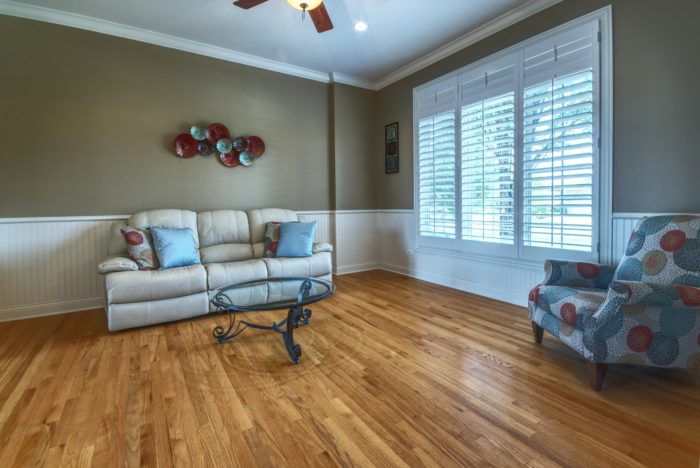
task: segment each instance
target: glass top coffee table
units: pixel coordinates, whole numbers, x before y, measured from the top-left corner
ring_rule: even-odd
[[[305,307],[329,297],[335,292],[335,285],[327,281],[314,278],[268,278],[227,285],[215,290],[210,297],[210,302],[220,312],[227,311],[229,316],[229,323],[227,327],[218,326],[214,328],[213,334],[219,344],[232,340],[248,328],[271,330],[281,334],[292,364],[297,364],[301,355],[301,346],[294,343],[293,330],[301,324],[308,325],[311,317],[311,310]],[[288,309],[287,318],[279,322],[273,322],[271,326],[256,324],[241,320],[236,323],[236,316],[238,312],[283,310]]]

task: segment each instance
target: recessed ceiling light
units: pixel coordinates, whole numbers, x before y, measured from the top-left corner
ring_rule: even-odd
[[[365,22],[359,21],[354,25],[354,29],[357,31],[362,32],[367,30],[368,28],[367,24]]]

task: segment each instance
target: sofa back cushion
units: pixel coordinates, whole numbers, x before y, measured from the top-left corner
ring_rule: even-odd
[[[253,259],[253,250],[250,240],[250,229],[247,214],[243,211],[225,210],[199,212],[197,216],[197,222],[199,234],[200,252],[203,263],[220,263]]]
[[[700,286],[700,217],[689,215],[678,215],[674,216],[660,216],[643,218],[636,226],[631,236],[624,256],[617,268],[613,280],[638,281],[657,284],[681,284],[695,286]]]
[[[138,228],[156,227],[175,228],[189,228],[193,234],[196,248],[199,247],[197,224],[197,216],[195,212],[187,210],[171,209],[155,210],[145,211],[133,214],[129,219],[127,225]]]
[[[267,222],[295,222],[299,221],[296,213],[290,210],[270,208],[265,209],[256,209],[248,211],[248,218],[250,226],[251,237],[251,241],[253,245],[254,252],[254,256],[258,258],[263,256],[264,248],[264,240]]]

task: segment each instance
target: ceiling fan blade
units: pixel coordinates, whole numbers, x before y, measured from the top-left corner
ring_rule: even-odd
[[[333,24],[323,2],[318,7],[308,12],[318,32],[321,33],[333,29]]]
[[[244,9],[249,9],[263,3],[267,1],[268,0],[238,0],[233,3],[234,5]]]

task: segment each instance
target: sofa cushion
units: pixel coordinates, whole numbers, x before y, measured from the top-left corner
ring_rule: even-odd
[[[251,280],[267,278],[267,271],[265,263],[261,260],[249,260],[244,261],[225,263],[215,263],[205,265],[208,279],[209,289],[213,290],[229,284],[238,283]]]
[[[247,260],[254,258],[253,253],[253,247],[249,244],[220,244],[200,249],[200,255],[202,262],[206,264],[211,263],[218,263],[233,262]]]
[[[165,269],[192,265],[201,264],[195,244],[194,235],[189,228],[172,228],[154,227],[150,229],[153,237],[153,243],[159,260],[161,265],[161,269]]]
[[[279,222],[266,222],[266,228],[264,240],[264,249],[263,257],[273,258],[277,256],[277,249],[279,244],[281,223]]]
[[[266,208],[268,209],[257,209],[248,211],[248,218],[250,226],[251,236],[251,241],[253,244],[255,258],[263,257],[264,247],[264,240],[266,228],[266,224],[270,222],[295,222],[299,220],[295,212],[290,210],[282,209]]]
[[[227,210],[217,210],[215,211],[206,211],[198,213],[197,218],[201,247],[207,247],[220,244],[250,244],[250,231],[247,214],[243,211]]]
[[[137,264],[139,270],[153,270],[159,268],[159,259],[157,258],[152,237],[152,233],[147,229],[140,229],[124,225],[120,230],[126,242],[129,257]]]
[[[170,209],[163,209],[161,210],[153,210],[141,212],[134,214],[129,218],[128,225],[139,228],[153,227],[180,228],[189,228],[193,233],[196,247],[199,248],[199,238],[197,226],[197,216],[195,212],[186,210]]]
[[[316,221],[311,222],[283,223],[280,227],[280,237],[276,257],[308,257],[312,255],[313,242],[316,231]]]
[[[321,252],[308,257],[300,258],[263,258],[262,261],[264,261],[267,267],[267,273],[269,277],[318,277],[330,274],[332,271],[331,253],[327,252]]]
[[[193,265],[191,266],[161,270],[116,272],[108,274],[105,279],[107,300],[109,304],[148,301],[180,297],[202,292],[207,290],[206,269],[201,265]]]

